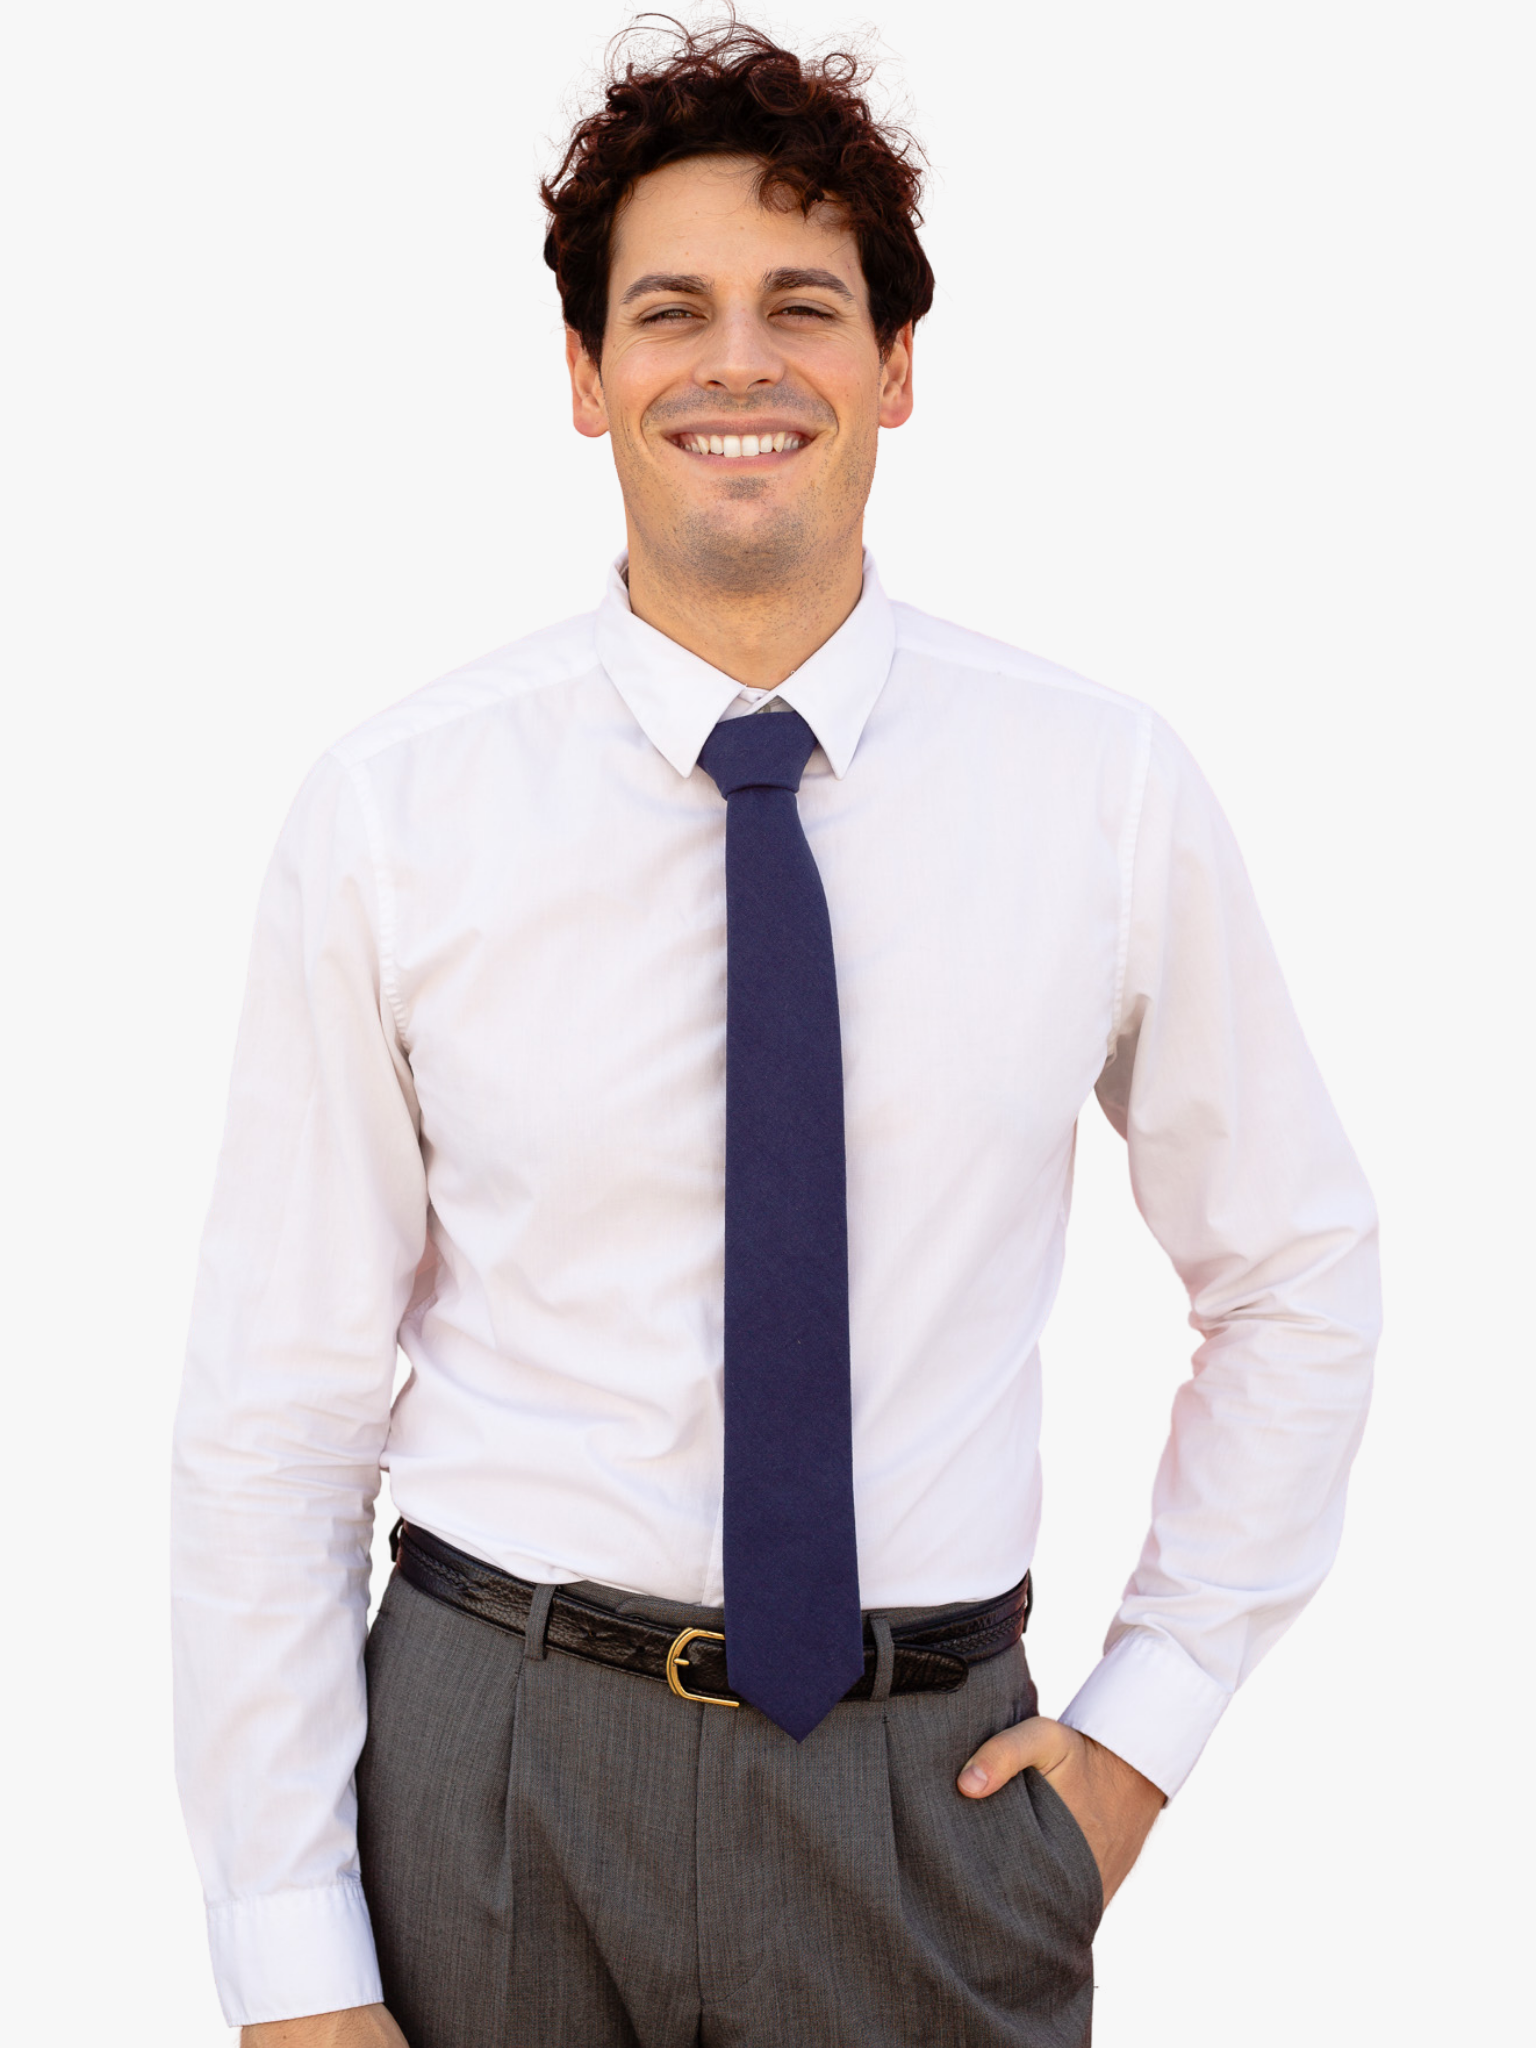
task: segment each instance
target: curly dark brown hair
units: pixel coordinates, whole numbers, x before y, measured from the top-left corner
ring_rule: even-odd
[[[806,214],[823,200],[837,207],[857,240],[878,345],[884,354],[903,326],[930,310],[934,278],[918,238],[921,158],[911,135],[874,117],[864,93],[870,68],[854,54],[837,50],[808,63],[733,16],[719,26],[693,31],[668,16],[637,19],[665,21],[676,45],[664,63],[617,62],[628,34],[616,40],[602,106],[577,124],[556,174],[539,185],[550,220],[543,253],[557,279],[565,319],[594,361],[599,359],[605,330],[611,245],[615,218],[639,178],[669,163],[703,155],[741,155],[759,160],[758,198]]]

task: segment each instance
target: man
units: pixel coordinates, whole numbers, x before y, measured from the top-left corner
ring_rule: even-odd
[[[599,611],[506,649],[383,714],[325,756],[289,818],[264,895],[179,1419],[176,1547],[182,1778],[227,2013],[249,2042],[429,2047],[1087,2042],[1094,1926],[1240,1681],[1328,1569],[1366,1399],[1376,1308],[1372,1204],[1300,1037],[1229,834],[1190,760],[1150,713],[1027,656],[889,602],[861,545],[878,434],[911,414],[913,327],[930,302],[912,167],[835,59],[818,69],[737,28],[616,79],[546,191],[578,430],[612,437],[629,541]],[[1076,1114],[1093,1091],[1128,1142],[1138,1202],[1188,1285],[1201,1344],[1156,1484],[1153,1527],[1102,1658],[1060,1720],[1039,1717],[1021,1642],[1038,1508],[1039,1337],[1059,1275]],[[371,1505],[385,1463],[405,1530],[362,1673]],[[397,1338],[413,1369],[390,1414]]]

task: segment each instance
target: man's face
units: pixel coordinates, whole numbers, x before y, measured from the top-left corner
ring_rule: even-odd
[[[607,326],[599,367],[568,337],[577,427],[588,435],[610,432],[634,547],[708,583],[745,592],[806,570],[828,549],[857,539],[874,469],[878,427],[899,425],[911,413],[910,328],[880,357],[855,239],[827,206],[810,215],[760,204],[753,191],[759,166],[747,159],[715,157],[682,161],[642,178],[616,223],[610,274]]]

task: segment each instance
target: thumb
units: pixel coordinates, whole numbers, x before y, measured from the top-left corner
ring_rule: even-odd
[[[1002,1730],[980,1746],[958,1775],[958,1788],[966,1797],[982,1798],[996,1791],[1024,1768],[1032,1766],[1048,1776],[1072,1755],[1082,1739],[1075,1731],[1054,1720],[1037,1716]]]

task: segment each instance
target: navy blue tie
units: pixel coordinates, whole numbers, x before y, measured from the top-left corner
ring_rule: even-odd
[[[800,823],[796,793],[816,738],[799,714],[777,710],[717,724],[698,758],[727,800],[727,1112],[725,1224],[723,1559],[728,1673],[732,1688],[796,1739],[803,1740],[864,1671],[853,1499],[843,1089],[837,988],[828,911],[818,871]]]

